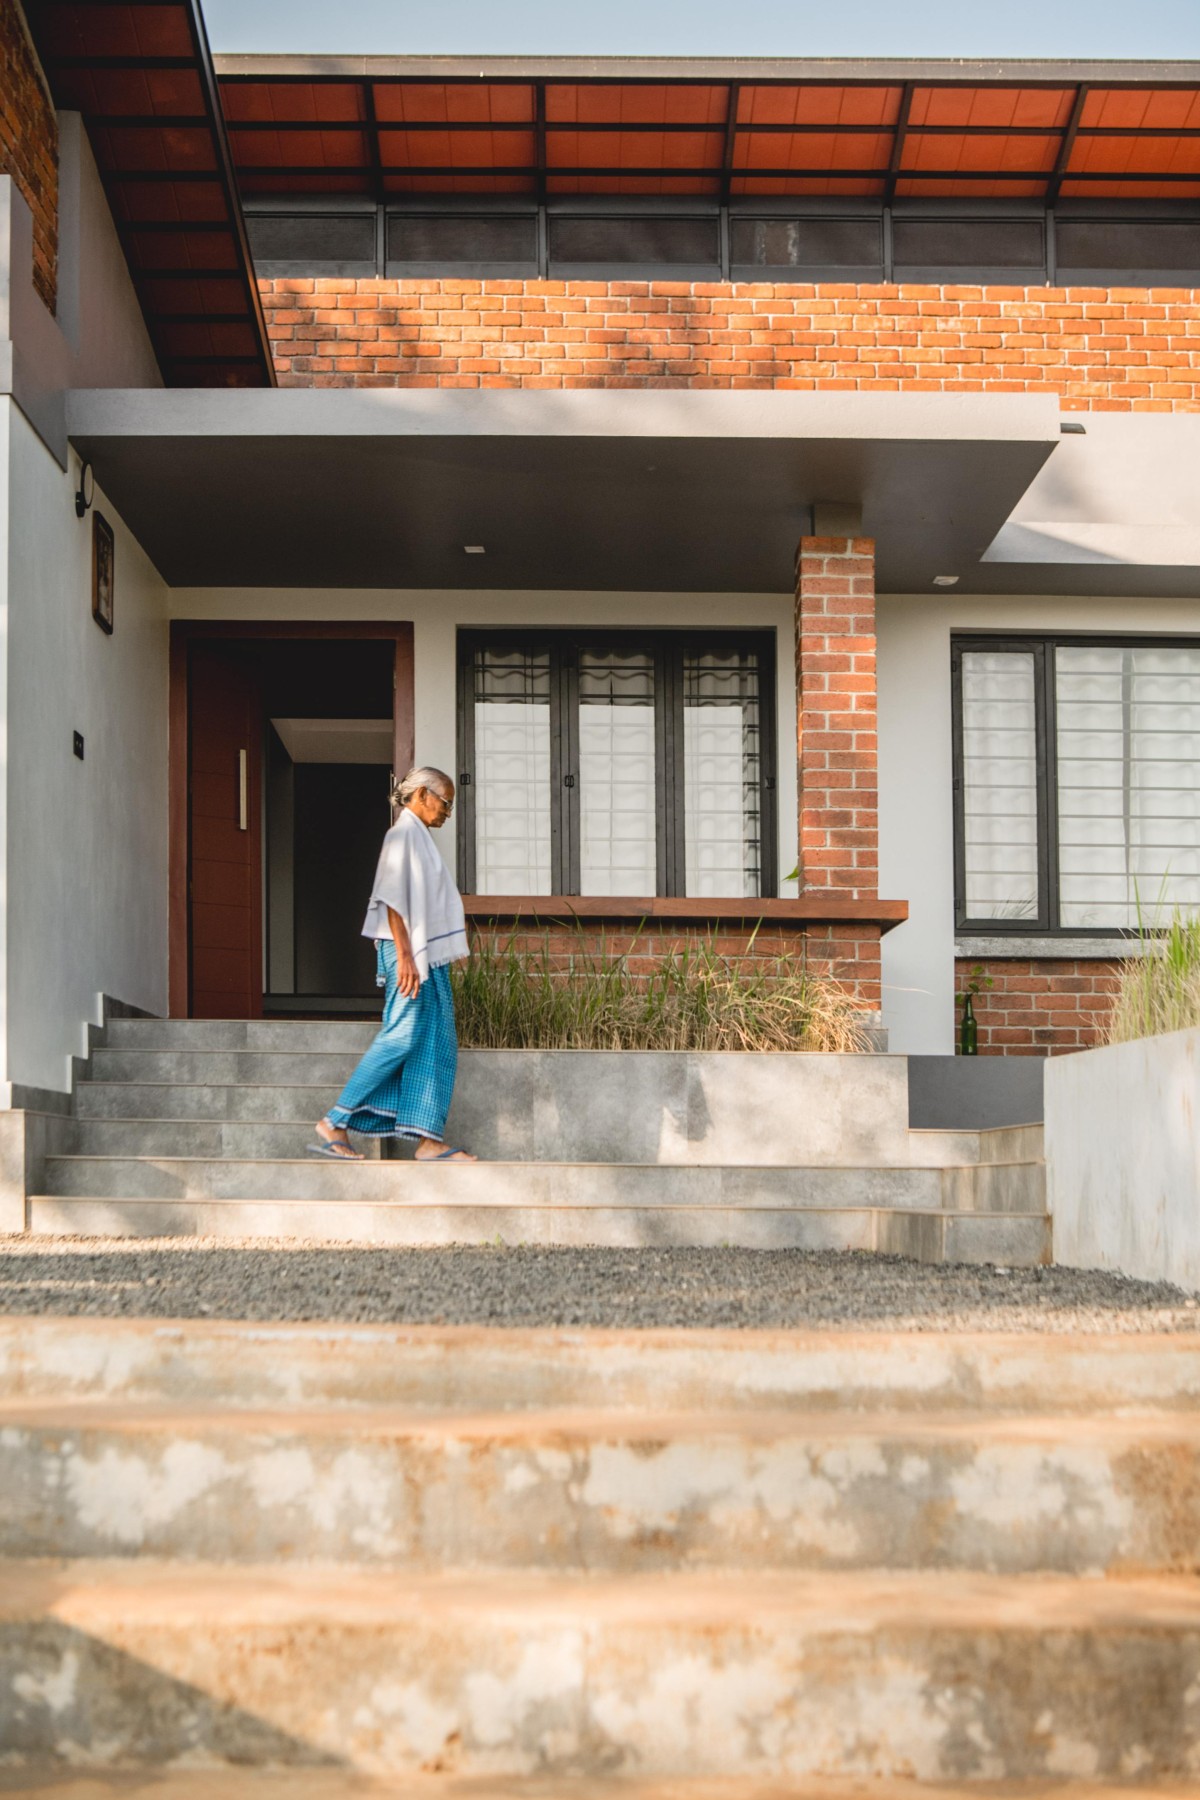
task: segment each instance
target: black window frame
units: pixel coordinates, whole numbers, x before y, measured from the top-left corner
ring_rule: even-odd
[[[533,195],[392,195],[373,201],[363,196],[255,194],[243,201],[247,218],[344,216],[365,211],[376,216],[375,258],[369,263],[314,256],[256,261],[257,272],[266,278],[341,275],[413,278],[618,280],[683,279],[730,282],[851,282],[871,285],[901,281],[1040,286],[1196,286],[1200,251],[1178,268],[1175,233],[1162,245],[1160,262],[1153,261],[1153,238],[1143,240],[1150,263],[1136,266],[1124,259],[1081,266],[1067,260],[1074,227],[1114,228],[1118,240],[1126,227],[1192,227],[1200,243],[1200,201],[1073,199],[1057,201],[902,197],[893,201],[813,196],[739,197],[571,195],[539,200]],[[718,261],[572,262],[551,255],[551,230],[555,219],[711,220],[717,232]],[[491,261],[481,257],[404,258],[391,254],[392,223],[432,216],[445,221],[521,216],[531,227],[531,254],[517,261]],[[1028,264],[1002,260],[911,263],[902,255],[906,224],[984,227],[1017,223],[1039,228],[1043,254]],[[801,259],[782,263],[739,262],[740,227],[757,224],[819,228],[835,224],[875,226],[874,248],[866,261],[847,263]]]
[[[460,628],[457,649],[458,883],[464,894],[476,893],[476,844],[473,658],[482,647],[550,653],[551,828],[552,892],[543,898],[580,897],[578,654],[583,649],[652,654],[654,661],[656,779],[657,880],[654,897],[685,897],[686,867],[684,772],[684,658],[689,654],[752,651],[759,659],[760,768],[758,793],[760,841],[759,898],[775,898],[778,888],[776,633],[773,629],[629,630],[602,626],[561,628]]]
[[[953,632],[950,640],[952,739],[954,866],[954,911],[956,931],[968,936],[1091,939],[1138,938],[1139,927],[1081,926],[1061,924],[1057,795],[1057,729],[1056,650],[1067,647],[1119,649],[1200,649],[1200,635],[1168,634]],[[1038,847],[1038,918],[1011,920],[973,917],[966,913],[962,656],[970,650],[1032,654],[1034,661]]]

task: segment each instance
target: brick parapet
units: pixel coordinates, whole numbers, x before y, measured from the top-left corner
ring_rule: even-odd
[[[790,924],[722,925],[719,930],[673,928],[655,920],[643,931],[588,922],[573,926],[538,926],[474,918],[468,927],[474,942],[485,942],[500,952],[510,948],[535,966],[547,964],[552,973],[566,976],[583,960],[605,961],[624,958],[632,976],[647,977],[668,958],[711,951],[740,973],[760,973],[783,967],[789,974],[802,967],[839,983],[865,1011],[880,1008],[880,928],[872,924],[812,925],[799,929]]]
[[[56,302],[58,192],[58,121],[43,81],[19,6],[12,0],[0,7],[0,173],[10,175],[30,207],[33,218],[33,278],[36,289],[52,313]]]
[[[703,388],[1056,393],[1067,410],[1171,411],[1200,409],[1200,289],[1068,288],[908,284],[886,285],[600,281],[290,279],[259,282],[281,384],[306,386]]]
[[[822,890],[867,900],[878,891],[878,767],[874,540],[867,538],[805,537],[798,549],[795,621],[799,819],[799,876],[801,893]]]
[[[980,1054],[1051,1055],[1089,1048],[1102,1043],[1119,983],[1119,960],[1052,960],[983,959],[981,966],[994,985],[975,996],[974,1007],[979,1029],[978,1046]],[[960,993],[981,959],[967,958],[956,961],[956,989]]]

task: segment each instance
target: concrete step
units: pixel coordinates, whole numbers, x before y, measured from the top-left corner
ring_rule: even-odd
[[[1167,1413],[1125,1418],[805,1413],[767,1410],[666,1413],[590,1409],[441,1416],[394,1407],[231,1409],[216,1402],[169,1407],[96,1400],[53,1404],[43,1399],[0,1405],[5,1474],[0,1557],[143,1556],[218,1563],[377,1561],[416,1570],[514,1568],[634,1575],[693,1569],[969,1569],[1016,1574],[1049,1571],[1089,1574],[1195,1573],[1200,1567],[1200,1417]]]
[[[164,1052],[194,1050],[281,1050],[302,1049],[361,1054],[379,1029],[378,1020],[298,1019],[211,1020],[139,1019],[109,1019],[103,1040],[106,1048]]]
[[[1044,1126],[1040,1124],[985,1128],[974,1135],[978,1146],[978,1154],[980,1162],[1042,1161],[1044,1157]],[[960,1135],[947,1132],[947,1136]]]
[[[227,1407],[393,1406],[439,1413],[612,1408],[705,1413],[712,1409],[854,1413],[1087,1414],[1097,1410],[1107,1419],[1167,1411],[1200,1412],[1200,1335],[912,1332],[833,1330],[662,1330],[536,1329],[0,1316],[0,1403],[99,1400],[165,1405],[217,1403]],[[378,1277],[378,1264],[368,1255],[346,1274]]]
[[[1014,1211],[1038,1210],[1043,1199],[1040,1164],[973,1165],[966,1168],[710,1166],[558,1162],[481,1162],[471,1165],[443,1161],[381,1160],[347,1163],[310,1155],[286,1158],[220,1156],[55,1154],[45,1158],[44,1183],[47,1194],[121,1198],[306,1200],[472,1206],[625,1206],[878,1208],[882,1207],[998,1211],[1007,1197]],[[989,1204],[975,1208],[977,1190]]]
[[[318,1085],[85,1081],[75,1087],[75,1119],[58,1127],[58,1147],[75,1151],[129,1149],[136,1154],[158,1154],[176,1145],[178,1154],[297,1155],[312,1138],[312,1125],[331,1104],[330,1088]],[[468,1143],[487,1160],[518,1161],[598,1160],[621,1164],[638,1160],[628,1134],[617,1134],[606,1143],[592,1142],[590,1159],[567,1158],[558,1153],[559,1137],[518,1128],[518,1122],[494,1111],[487,1117],[484,1097],[470,1093],[480,1082],[469,1068],[459,1085],[447,1128],[452,1140]],[[912,1131],[890,1145],[890,1160],[882,1152],[887,1146],[864,1146],[856,1160],[864,1165],[915,1167],[959,1167],[998,1158],[1002,1145],[990,1145],[987,1158],[981,1156],[981,1140],[1004,1133]],[[693,1167],[715,1159],[720,1145],[664,1139],[645,1144],[653,1158]],[[267,1127],[262,1134],[225,1129],[221,1137],[181,1131],[176,1139],[163,1132],[123,1133],[122,1126],[236,1125]],[[737,1150],[756,1166],[780,1166],[778,1145],[744,1137]],[[1039,1161],[1041,1139],[1007,1159],[1014,1161]],[[842,1158],[826,1154],[812,1162],[835,1167]],[[369,1153],[372,1142],[363,1139],[358,1146]],[[217,1141],[224,1147],[212,1153],[206,1147]],[[533,1148],[547,1153],[535,1156],[527,1153]]]
[[[463,1779],[446,1773],[407,1773],[401,1777],[373,1776],[345,1769],[173,1769],[166,1771],[28,1771],[7,1777],[0,1769],[0,1794],[27,1800],[199,1800],[607,1800],[1195,1800],[1195,1783],[1072,1780],[1067,1789],[1057,1777],[1003,1784],[973,1780],[929,1785],[914,1781],[805,1776],[797,1779],[748,1777],[642,1780],[613,1777],[470,1776]]]
[[[156,1088],[119,1084],[90,1084],[96,1093],[110,1093],[129,1110],[96,1112],[91,1099],[81,1115],[57,1125],[55,1149],[65,1154],[298,1158],[315,1139],[313,1124],[327,1095],[323,1089],[181,1089],[166,1085]],[[948,1132],[915,1132],[908,1167],[958,1167],[979,1163],[979,1134]],[[265,1093],[279,1096],[281,1103],[295,1105],[297,1096],[309,1101],[308,1110],[288,1119],[281,1109],[273,1117],[237,1118],[210,1116],[225,1095],[247,1106],[247,1097]],[[128,1096],[155,1095],[161,1111],[138,1116]],[[357,1146],[367,1156],[379,1156],[379,1141],[361,1137]],[[186,1111],[171,1117],[171,1096],[186,1095]],[[475,1145],[481,1137],[464,1133],[460,1135]]]
[[[0,1592],[0,1695],[8,1770],[66,1760],[138,1767],[331,1763],[382,1774],[445,1767],[461,1775],[801,1777],[809,1772],[951,1780],[1079,1775],[1110,1781],[1135,1768],[1174,1780],[1196,1775],[1200,1681],[1200,1581],[1175,1576],[1086,1582],[1069,1577],[938,1574],[711,1574],[572,1578],[531,1573],[418,1577],[380,1569],[178,1566],[143,1559],[122,1563],[9,1563]]]
[[[1050,1262],[1051,1230],[1047,1214],[964,1214],[941,1209],[746,1205],[477,1204],[463,1197],[446,1202],[254,1199],[123,1198],[81,1195],[33,1195],[27,1202],[29,1232],[48,1236],[205,1238],[423,1247],[458,1245],[523,1244],[606,1247],[732,1247],[756,1249],[859,1250],[906,1257],[926,1263],[964,1263],[1030,1267]]]
[[[739,1054],[537,1051],[463,1051],[449,1130],[490,1160],[711,1164],[910,1164],[917,1141],[909,1133],[906,1059],[875,1055]],[[293,1048],[144,1049],[123,1045],[95,1051],[79,1111],[141,1117],[238,1116],[272,1119],[316,1119],[332,1104],[357,1060],[358,1050],[307,1049],[306,1026],[289,1026]],[[949,1146],[940,1135],[922,1139],[933,1162],[978,1160],[978,1134],[957,1134],[962,1144]],[[137,1091],[124,1096],[112,1090],[122,1083]],[[174,1101],[163,1090],[181,1090]]]
[[[308,1146],[316,1142],[314,1116],[309,1118],[233,1119],[84,1117],[67,1120],[57,1127],[55,1150],[68,1155],[173,1158],[298,1160],[306,1156]],[[380,1154],[380,1141],[362,1137],[356,1145],[364,1155],[375,1160]]]
[[[101,1047],[94,1050],[89,1063],[89,1077],[100,1080],[210,1085],[216,1083],[287,1085],[320,1085],[332,1090],[333,1098],[353,1070],[362,1052],[356,1049],[203,1049],[151,1050]]]

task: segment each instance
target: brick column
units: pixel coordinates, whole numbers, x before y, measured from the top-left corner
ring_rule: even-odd
[[[798,549],[795,630],[799,779],[800,891],[821,890],[857,900],[878,897],[878,797],[874,541],[863,537],[806,537]]]
[[[799,891],[866,901],[878,898],[878,781],[874,540],[857,536],[814,536],[803,538],[798,546],[795,621],[799,812]],[[871,1010],[881,1005],[880,928],[863,922],[808,934],[813,967],[824,967]]]

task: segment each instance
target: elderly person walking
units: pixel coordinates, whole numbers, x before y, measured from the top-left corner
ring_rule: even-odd
[[[431,837],[451,814],[455,796],[454,781],[441,770],[419,766],[406,775],[395,794],[401,813],[384,839],[362,935],[377,940],[377,983],[386,989],[382,1027],[332,1108],[318,1123],[312,1153],[338,1160],[363,1160],[347,1133],[416,1140],[416,1160],[476,1161],[468,1152],[444,1146],[444,1130],[455,1079],[458,1052],[448,965],[469,955],[462,898]]]

